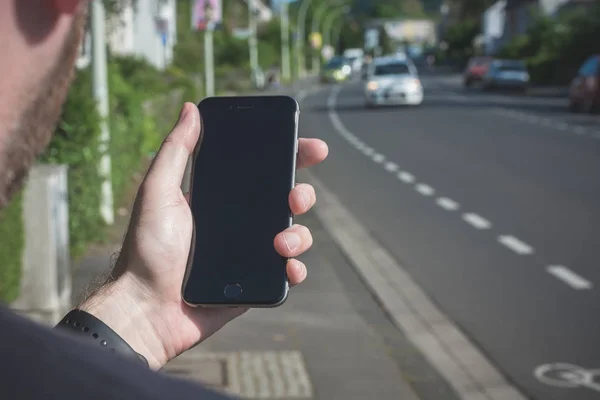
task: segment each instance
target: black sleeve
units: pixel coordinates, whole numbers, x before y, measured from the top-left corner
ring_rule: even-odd
[[[164,374],[154,372],[145,367],[85,343],[64,333],[41,326],[13,313],[0,305],[0,391],[9,398],[24,400],[82,400],[104,400],[115,399],[152,400],[165,399],[224,400],[228,398],[205,389],[193,383],[173,378]]]

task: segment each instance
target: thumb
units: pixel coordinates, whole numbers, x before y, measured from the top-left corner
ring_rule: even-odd
[[[144,184],[149,186],[150,191],[159,190],[160,192],[180,190],[188,159],[190,155],[193,151],[200,137],[201,124],[199,112],[196,106],[192,103],[185,103],[180,113],[179,119],[171,132],[164,140],[146,176]]]

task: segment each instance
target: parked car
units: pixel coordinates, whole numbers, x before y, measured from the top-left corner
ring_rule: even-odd
[[[529,86],[530,78],[525,62],[520,60],[493,60],[490,64],[486,73],[483,77],[483,86],[484,90],[503,89],[516,89],[525,92]]]
[[[410,60],[403,57],[390,56],[375,58],[369,68],[368,74],[364,89],[365,105],[368,109],[379,105],[412,105],[417,106],[422,104],[424,96],[422,87],[416,67]]]
[[[577,75],[570,84],[569,93],[569,109],[573,112],[579,111],[590,112],[594,112],[600,110],[600,54],[589,57],[582,65],[579,70]]]
[[[320,78],[321,82],[325,83],[332,82],[341,82],[347,80],[352,73],[352,69],[349,60],[342,56],[335,56],[328,61],[321,70],[321,74]]]
[[[487,73],[489,66],[493,59],[490,57],[472,57],[469,61],[466,69],[464,73],[464,86],[469,87],[474,83],[482,81],[484,75]]]

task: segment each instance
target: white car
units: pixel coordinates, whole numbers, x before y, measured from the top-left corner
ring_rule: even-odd
[[[417,69],[411,61],[404,57],[390,56],[392,57],[385,57],[375,58],[369,67],[366,76],[364,90],[365,102],[366,107],[370,108],[380,105],[407,105],[418,106],[422,104],[424,97],[423,87],[419,79]]]

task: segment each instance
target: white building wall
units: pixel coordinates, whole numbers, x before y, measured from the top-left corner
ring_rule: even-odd
[[[126,55],[135,55],[143,58],[159,69],[163,69],[171,63],[173,56],[173,49],[176,42],[176,0],[138,0],[135,8],[131,6],[126,8],[116,21],[110,21],[108,25],[110,29],[108,40],[111,51],[117,54]],[[166,20],[167,28],[167,42],[164,46],[157,24],[158,19]]]

